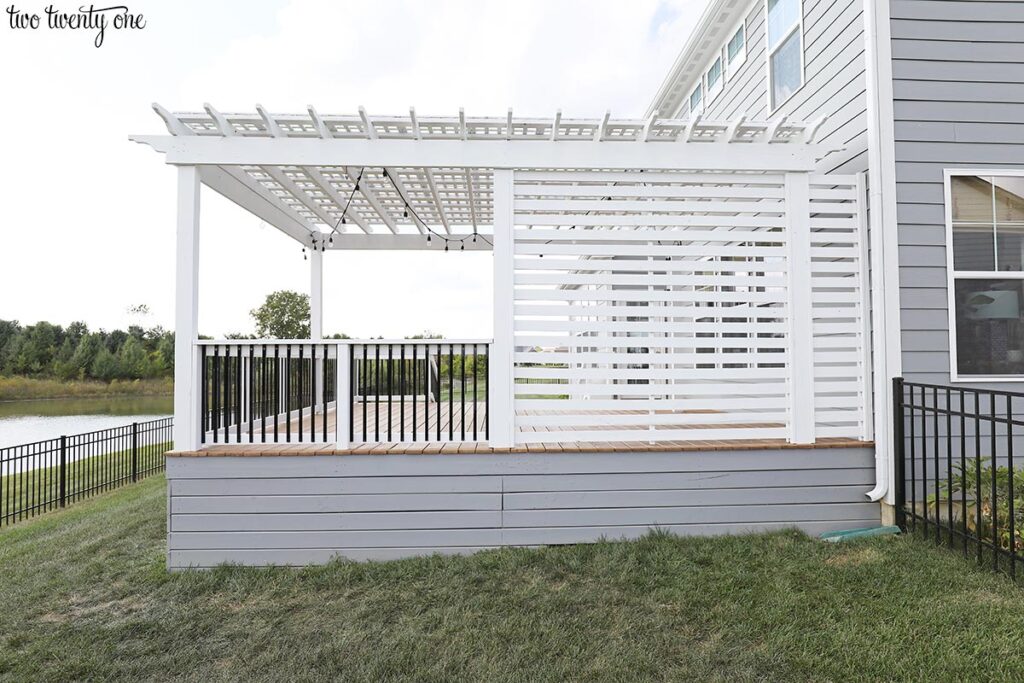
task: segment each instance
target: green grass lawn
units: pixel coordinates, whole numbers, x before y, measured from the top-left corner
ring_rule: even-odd
[[[170,574],[164,570],[164,479],[158,476],[0,533],[0,680],[402,680],[432,681],[695,680],[704,681],[1021,680],[1024,676],[1024,594],[1005,578],[976,568],[955,553],[912,538],[883,538],[845,545],[826,545],[794,532],[715,539],[681,539],[656,534],[637,542],[488,552],[467,558],[429,558],[378,564],[341,563],[303,570],[226,569]]]

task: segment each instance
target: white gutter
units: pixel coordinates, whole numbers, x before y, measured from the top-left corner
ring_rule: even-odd
[[[864,0],[868,124],[869,204],[871,226],[872,334],[873,355],[875,443],[875,487],[865,495],[873,502],[894,503],[892,480],[893,441],[892,378],[902,375],[900,308],[895,145],[889,0]]]

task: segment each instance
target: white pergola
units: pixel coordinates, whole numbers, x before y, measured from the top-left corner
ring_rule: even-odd
[[[313,338],[322,335],[322,252],[328,249],[457,249],[494,251],[494,342],[491,354],[492,444],[513,443],[513,319],[514,225],[532,225],[528,200],[546,197],[545,184],[580,189],[574,205],[590,207],[579,216],[601,213],[597,226],[633,225],[674,227],[708,223],[692,217],[700,212],[722,212],[723,207],[678,204],[657,221],[635,222],[637,207],[624,201],[598,207],[585,201],[588,186],[599,202],[599,188],[636,173],[650,173],[653,190],[634,194],[657,196],[657,182],[676,183],[684,176],[713,184],[721,173],[724,185],[770,173],[787,180],[783,196],[806,207],[811,200],[807,179],[820,160],[837,149],[814,141],[822,121],[720,121],[661,119],[567,118],[559,112],[550,118],[517,118],[510,109],[504,117],[421,116],[413,109],[403,116],[374,116],[361,109],[354,115],[321,115],[311,105],[303,114],[272,114],[258,104],[252,113],[222,113],[208,105],[199,113],[174,113],[154,104],[169,134],[132,136],[131,140],[151,146],[178,170],[175,441],[178,447],[195,447],[195,393],[198,284],[199,187],[206,185],[311,250],[311,297]],[[807,337],[810,333],[810,268],[806,274],[791,273],[790,290],[809,292],[797,305],[807,307]],[[514,174],[532,178],[527,195],[514,189]],[[810,234],[806,209],[790,230]],[[791,256],[810,262],[810,239]],[[759,225],[754,217],[733,225]],[[814,369],[803,365],[803,382]],[[748,203],[734,211],[749,211]]]

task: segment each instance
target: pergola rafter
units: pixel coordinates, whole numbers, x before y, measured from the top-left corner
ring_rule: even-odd
[[[199,113],[173,113],[154,103],[170,135],[133,137],[165,154],[167,163],[198,166],[204,183],[304,244],[321,243],[333,233],[333,248],[358,248],[358,242],[373,237],[373,248],[438,248],[443,240],[430,244],[421,238],[431,232],[450,239],[476,233],[487,234],[493,221],[493,171],[498,168],[626,171],[643,169],[721,172],[807,171],[836,148],[812,143],[822,120],[806,124],[781,118],[770,122],[753,122],[742,117],[731,122],[666,119],[614,119],[609,111],[597,119],[565,117],[559,109],[552,118],[515,117],[511,108],[504,117],[472,117],[461,108],[456,117],[422,117],[411,107],[407,116],[372,116],[361,106],[355,115],[321,115],[312,105],[302,114],[274,114],[257,104],[253,113],[222,113],[207,103]]]

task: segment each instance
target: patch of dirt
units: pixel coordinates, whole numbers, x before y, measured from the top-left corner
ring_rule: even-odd
[[[833,556],[824,561],[827,565],[836,567],[851,566],[859,566],[883,560],[883,555],[876,548],[861,548]]]

